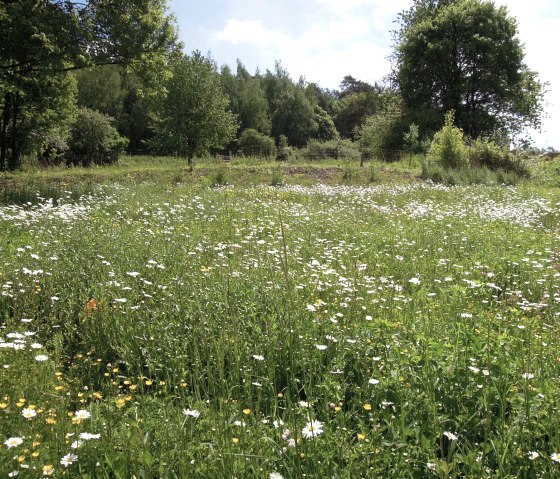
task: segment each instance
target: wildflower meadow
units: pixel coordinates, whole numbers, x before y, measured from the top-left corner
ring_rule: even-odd
[[[104,183],[79,196],[68,191],[55,200],[38,196],[32,201],[0,207],[0,477],[137,478],[549,478],[560,477],[560,307],[559,190],[530,186],[444,186],[421,182],[362,185],[295,184],[214,186],[149,181]]]

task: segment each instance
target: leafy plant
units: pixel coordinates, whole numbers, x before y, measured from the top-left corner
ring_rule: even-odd
[[[126,138],[121,137],[113,126],[111,118],[96,111],[85,108],[80,108],[75,122],[71,129],[71,135],[68,144],[69,144],[68,163],[74,165],[79,164],[86,167],[93,164],[98,165],[111,163],[115,163],[118,159],[119,154],[122,153],[128,142]]]
[[[502,170],[514,172],[520,176],[528,176],[529,172],[520,159],[514,158],[510,153],[508,148],[500,146],[489,139],[485,139],[479,138],[471,142],[469,150],[469,157],[471,164],[476,167],[486,167],[493,170]]]
[[[303,157],[312,160],[339,159],[358,160],[360,155],[358,144],[346,139],[338,139],[336,140],[323,141],[315,140],[310,140],[307,145],[302,151]]]
[[[463,140],[463,134],[462,130],[454,126],[454,112],[450,111],[445,115],[445,123],[442,129],[436,133],[432,141],[428,155],[428,160],[438,163],[447,168],[462,168],[468,166],[468,152]]]
[[[245,129],[239,139],[239,147],[242,154],[246,156],[250,156],[271,157],[275,155],[276,149],[274,139],[269,136],[259,132],[254,129]]]

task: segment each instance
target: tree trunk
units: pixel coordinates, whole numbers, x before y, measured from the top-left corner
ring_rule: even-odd
[[[8,169],[12,171],[16,169],[19,164],[19,148],[17,126],[17,118],[19,111],[19,92],[16,91],[13,101],[12,116],[11,146],[11,155],[8,162]]]
[[[9,123],[10,117],[10,94],[5,94],[2,114],[2,118],[0,120],[0,170],[5,171],[7,164],[6,165],[7,157],[7,127]]]

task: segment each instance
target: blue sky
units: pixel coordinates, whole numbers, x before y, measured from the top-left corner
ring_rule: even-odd
[[[386,57],[392,52],[390,31],[395,28],[394,20],[399,12],[410,7],[412,0],[237,0],[221,1],[169,0],[170,10],[175,14],[186,51],[199,50],[205,54],[210,52],[218,65],[227,64],[234,68],[239,58],[249,71],[272,69],[278,59],[296,81],[302,75],[308,81],[330,89],[336,89],[345,75],[350,74],[361,80],[372,82],[381,79],[389,73],[389,63]],[[533,135],[537,146],[553,146],[560,149],[560,76],[560,63],[554,59],[560,25],[560,2],[556,0],[497,0],[496,4],[507,6],[510,13],[517,18],[521,41],[525,44],[526,62],[530,68],[538,72],[541,80],[549,82],[547,101],[547,115],[543,133]]]

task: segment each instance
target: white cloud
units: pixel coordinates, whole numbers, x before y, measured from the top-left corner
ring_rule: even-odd
[[[265,47],[281,45],[284,42],[290,42],[292,39],[278,31],[267,31],[260,20],[243,20],[231,19],[226,21],[225,27],[220,31],[214,34],[215,38],[221,41],[229,42],[234,45],[242,43],[249,43]]]
[[[382,79],[389,72],[389,63],[386,59],[391,49],[378,46],[371,42],[361,41],[353,43],[344,49],[326,49],[311,57],[303,55],[288,58],[282,63],[297,79],[301,74],[305,76],[307,81],[316,83],[323,87],[327,87],[331,89],[337,88],[344,76],[349,74],[361,80],[371,82]]]
[[[250,46],[256,57],[279,60],[295,79],[305,76],[308,81],[313,81],[324,87],[336,89],[344,76],[350,74],[362,80],[371,82],[379,80],[389,72],[389,64],[386,59],[390,52],[389,30],[385,27],[394,17],[395,5],[387,6],[387,2],[379,0],[350,0],[343,2],[332,0],[313,0],[319,8],[304,30],[296,33],[289,21],[274,28],[268,28],[263,20],[231,18],[226,21],[222,29],[213,34],[213,38],[221,43],[223,48],[228,44],[232,47]],[[398,3],[404,4],[406,0],[394,0]]]

